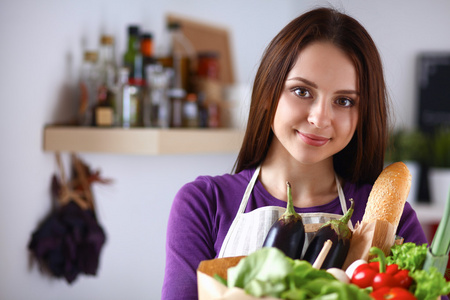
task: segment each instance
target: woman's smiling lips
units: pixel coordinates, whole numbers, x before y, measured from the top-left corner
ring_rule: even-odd
[[[316,136],[318,135],[304,133],[297,131],[297,132],[302,140],[307,144],[313,146],[319,147],[325,145],[331,139],[321,136]]]

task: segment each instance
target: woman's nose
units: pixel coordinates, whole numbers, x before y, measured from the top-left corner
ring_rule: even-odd
[[[331,124],[331,108],[329,104],[325,100],[321,99],[316,99],[312,105],[311,106],[310,111],[308,117],[308,122],[318,128],[325,128]]]

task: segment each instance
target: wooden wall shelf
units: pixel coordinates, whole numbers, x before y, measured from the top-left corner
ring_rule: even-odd
[[[44,151],[79,152],[90,152],[118,154],[158,155],[169,154],[196,154],[219,153],[227,153],[238,152],[240,148],[243,136],[243,131],[236,129],[193,129],[187,128],[177,129],[139,128],[109,128],[87,127],[65,126],[47,126],[44,130]]]

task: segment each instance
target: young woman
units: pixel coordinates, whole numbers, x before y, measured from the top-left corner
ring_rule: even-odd
[[[382,170],[388,131],[388,105],[381,61],[375,45],[368,33],[355,19],[331,9],[319,8],[306,13],[290,22],[271,42],[265,52],[255,78],[246,133],[235,167],[235,173],[216,177],[202,176],[182,187],[174,200],[168,224],[166,251],[166,270],[162,299],[197,299],[196,270],[200,261],[220,257],[246,255],[260,248],[269,229],[286,208],[286,181],[290,181],[296,211],[302,214],[304,223],[323,223],[330,219],[339,218],[349,207],[351,197],[355,202],[355,210],[351,222],[361,221],[372,185]],[[407,202],[396,234],[405,238],[405,242],[427,243],[425,236],[412,207]],[[314,233],[308,233],[308,241]]]

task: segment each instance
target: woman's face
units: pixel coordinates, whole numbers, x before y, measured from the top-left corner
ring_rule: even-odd
[[[357,73],[351,60],[344,52],[329,42],[314,42],[301,51],[293,68],[288,74],[276,111],[272,127],[275,137],[272,142],[282,146],[274,149],[286,149],[280,153],[289,155],[299,162],[306,164],[313,164],[329,159],[335,154],[343,149],[350,141],[356,129],[358,118],[359,94],[357,84]]]

